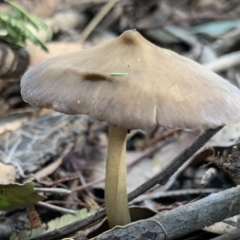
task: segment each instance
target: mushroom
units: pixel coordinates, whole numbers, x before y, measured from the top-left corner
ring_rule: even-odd
[[[100,121],[106,121],[109,125],[109,141],[106,170],[105,200],[109,226],[124,225],[130,222],[126,186],[126,168],[125,164],[126,142],[126,135],[130,129],[150,129],[158,125],[188,129],[206,129],[215,128],[240,119],[240,91],[228,82],[197,63],[168,50],[157,47],[145,39],[136,30],[130,30],[125,32],[113,41],[97,47],[59,56],[41,63],[25,73],[21,81],[21,92],[24,100],[34,106],[48,108],[67,114],[87,114]]]

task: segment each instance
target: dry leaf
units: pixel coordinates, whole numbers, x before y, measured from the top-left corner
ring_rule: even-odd
[[[4,184],[13,183],[15,182],[16,175],[16,171],[14,166],[10,165],[7,165],[0,162],[0,184]]]

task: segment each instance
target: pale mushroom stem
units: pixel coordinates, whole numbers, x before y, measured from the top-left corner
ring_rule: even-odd
[[[108,153],[106,167],[105,199],[106,211],[107,214],[109,226],[111,228],[117,225],[125,225],[131,222],[130,217],[128,205],[128,201],[126,183],[126,139],[127,131],[126,129],[110,126],[109,129],[109,136]]]

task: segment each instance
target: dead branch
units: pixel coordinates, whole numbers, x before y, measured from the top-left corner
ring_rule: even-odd
[[[122,239],[128,240],[133,239],[151,239],[162,240],[166,239],[170,240],[175,238],[180,237],[192,232],[203,228],[212,224],[223,220],[226,218],[236,215],[240,213],[240,186],[217,193],[213,194],[196,202],[190,203],[184,206],[179,207],[170,211],[164,211],[149,219],[135,222],[123,227],[114,229],[95,238],[95,240]]]
[[[129,194],[128,196],[129,202],[149,190],[153,187],[158,184],[165,184],[168,180],[175,172],[182,165],[194,154],[217,132],[223,128],[219,127],[215,129],[210,129],[205,131],[198,137],[196,139],[193,144],[184,150],[168,165],[160,172],[147,181]],[[43,235],[32,238],[28,240],[39,240],[44,238],[46,240],[52,240],[61,238],[77,231],[84,228],[89,225],[101,219],[105,216],[105,210],[101,210],[96,213],[92,216],[88,217],[83,220],[78,221],[68,225],[55,231],[49,232]]]

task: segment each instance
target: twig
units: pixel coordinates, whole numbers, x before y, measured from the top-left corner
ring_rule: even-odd
[[[164,146],[167,143],[163,142],[165,143],[160,143],[150,147],[144,151],[142,153],[129,163],[127,165],[127,169],[131,168],[132,167],[140,161],[145,158],[153,154]],[[105,178],[101,178],[103,179],[98,179],[94,181],[87,183],[84,185],[74,188],[73,191],[81,191],[91,187],[94,186],[94,185],[105,181]]]
[[[195,12],[193,16],[193,14],[191,15],[179,16],[179,14],[172,19],[171,18],[168,22],[168,18],[172,17],[172,13],[169,14],[164,20],[160,22],[156,21],[156,22],[157,23],[146,26],[138,26],[138,29],[143,30],[151,29],[155,29],[164,27],[168,25],[173,25],[185,22],[189,22],[190,21],[192,22],[202,20],[231,20],[238,19],[236,18],[238,17],[225,14],[221,14],[213,15],[213,13],[197,13]]]
[[[161,142],[159,143],[154,145],[145,150],[138,156],[133,160],[129,163],[127,164],[127,168],[128,170],[140,161],[152,155],[156,152],[158,151],[166,145],[166,142]]]
[[[161,191],[166,191],[171,188],[171,187],[175,182],[179,175],[191,164],[193,160],[193,156],[191,157],[185,162],[180,167],[169,179],[166,184],[161,186],[160,189],[161,187]]]
[[[106,232],[94,239],[101,240],[122,239],[126,240],[137,239],[145,239],[146,235],[149,239],[158,240],[162,240],[166,239],[166,234],[168,240],[172,240],[178,238],[185,239],[184,235],[200,229],[240,213],[240,186],[238,186],[218,193],[214,193],[207,197],[202,199],[171,210],[162,212],[155,215],[155,216],[148,219],[135,222],[121,228],[116,228]],[[220,239],[231,239],[226,237]],[[239,239],[239,234],[237,238],[232,239]]]
[[[61,213],[76,215],[76,212],[73,210],[60,207],[44,202],[38,202],[37,205],[38,205],[42,207],[43,207],[56,211],[63,212]]]
[[[99,23],[105,16],[114,6],[117,2],[119,0],[109,0],[97,14],[88,25],[84,30],[81,35],[80,40],[81,43],[84,43],[87,38]]]
[[[208,68],[210,70],[216,72],[225,71],[229,69],[240,65],[240,51],[236,51],[222,56],[218,58],[214,61],[206,64],[204,66]]]
[[[44,180],[38,180],[38,182],[43,184],[48,187],[50,187],[58,185],[63,183],[66,182],[78,179],[80,177],[76,176],[71,176],[73,177],[67,177],[60,179],[57,180],[52,182],[42,181]]]
[[[157,136],[151,139],[144,144],[140,147],[140,150],[144,150],[145,149],[151,145],[167,137],[168,136],[173,134],[174,133],[179,131],[179,129],[169,129],[168,131],[164,132],[164,133]]]
[[[172,24],[180,23],[190,21],[192,24],[195,21],[206,20],[210,21],[211,20],[232,20],[237,19],[237,16],[235,16],[228,14],[213,14],[213,12],[208,13],[204,13],[192,12],[192,13],[187,15],[183,17],[179,17],[179,16],[169,22]]]
[[[72,191],[66,189],[60,188],[34,188],[35,191],[39,192],[50,193],[64,195],[68,195],[72,193]]]
[[[94,185],[102,182],[106,179],[104,178],[100,179],[98,179],[94,181],[87,183],[83,186],[79,186],[77,187],[72,190],[73,192],[78,191],[82,191],[86,189],[87,188],[94,186]]]
[[[34,176],[30,178],[30,180],[34,178],[37,179],[37,180],[47,176],[48,175],[52,174],[57,168],[61,165],[64,158],[71,150],[72,149],[74,144],[73,143],[69,143],[65,148],[61,155],[52,163],[44,168],[43,168],[35,174],[34,175]]]
[[[239,240],[240,233],[240,229],[236,229],[232,231],[224,234],[215,238],[210,239],[212,240]]]
[[[132,192],[128,196],[130,201],[131,201],[143,193],[147,191],[157,184],[162,184],[166,183],[171,176],[183,163],[200,149],[211,137],[224,127],[219,127],[217,128],[204,131],[200,136],[196,138],[192,145],[187,148],[183,151],[168,165],[159,173]],[[77,221],[73,223],[61,228],[56,231],[49,232],[38,237],[34,237],[27,240],[42,240],[40,239],[49,240],[55,240],[73,233],[101,219],[106,215],[105,210],[101,210],[92,216],[88,217],[83,220]]]
[[[214,135],[220,130],[224,127],[219,127],[219,128],[207,130],[196,139],[191,146],[188,147],[184,150],[171,162],[160,172],[151,178],[146,182],[133,191],[129,194],[129,201],[146,192],[156,185],[159,184],[164,185],[175,172],[178,169],[194,154]]]
[[[224,190],[222,189],[213,188],[205,189],[199,188],[201,189],[191,189],[175,190],[163,192],[162,191],[158,192],[153,192],[142,195],[138,197],[131,202],[132,204],[135,203],[143,201],[147,199],[160,198],[169,197],[186,195],[199,194],[205,194],[214,193]]]
[[[79,206],[88,208],[89,206],[86,204],[82,202],[65,201],[56,200],[48,200],[50,201],[46,201],[46,203],[59,205],[68,205]]]
[[[94,202],[96,204],[93,204],[99,206],[95,201],[95,200],[101,202],[103,202],[103,199],[99,198],[95,196],[94,195],[89,189],[90,188],[85,188],[85,191]],[[82,174],[80,173],[82,172],[78,172],[79,178],[79,180],[83,187],[84,186],[86,185],[86,182]]]

